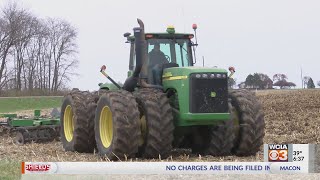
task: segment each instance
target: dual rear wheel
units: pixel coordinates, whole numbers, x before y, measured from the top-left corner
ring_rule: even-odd
[[[94,126],[95,138],[98,152],[100,155],[110,159],[122,159],[128,157],[133,157],[138,151],[139,139],[140,135],[139,118],[139,113],[137,104],[133,95],[126,91],[120,90],[118,91],[107,91],[102,94],[99,99],[97,103],[96,113],[94,121]]]
[[[61,131],[61,137],[64,149],[68,151],[88,152],[92,152],[96,149],[99,155],[111,160],[122,159],[133,156],[152,158],[167,157],[172,149],[173,133],[174,126],[170,105],[165,93],[152,89],[146,89],[136,93],[135,95],[124,90],[114,91],[100,91],[99,94],[95,93],[88,95],[87,92],[82,92],[78,90],[71,92],[64,100],[62,108],[61,122],[62,126]]]
[[[139,117],[138,107],[134,96],[130,93],[124,90],[114,91],[101,91],[99,93],[92,93],[75,90],[65,97],[63,103],[61,111],[61,138],[63,146],[66,151],[88,152],[92,152],[96,149],[100,155],[108,159],[121,159],[134,156],[138,151],[138,140],[140,136]]]
[[[90,152],[94,151],[92,147],[88,146],[89,142],[89,135],[90,133],[88,127],[88,115],[86,111],[87,109],[87,105],[88,99],[91,99],[91,94],[88,92],[76,90],[74,90],[65,97],[61,109],[61,114],[60,118],[61,122],[61,129],[60,133],[63,146],[63,148],[67,151]]]
[[[140,131],[142,132],[141,136],[140,141],[139,151],[137,155],[140,157],[151,158],[166,158],[170,153],[172,149],[172,144],[174,137],[173,138],[174,125],[172,111],[169,101],[166,94],[159,90],[146,88],[141,90],[137,92],[135,96],[139,106],[140,116]]]

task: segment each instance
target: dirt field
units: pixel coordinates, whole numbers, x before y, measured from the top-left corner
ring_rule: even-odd
[[[266,135],[264,139],[264,143],[293,143],[297,144],[302,143],[320,143],[320,90],[286,90],[284,91],[275,90],[271,91],[259,91],[257,94],[264,107],[265,112],[266,130]],[[103,161],[97,155],[93,154],[76,153],[70,152],[65,152],[62,147],[61,143],[57,141],[44,144],[39,144],[33,143],[22,146],[18,146],[13,143],[13,139],[7,135],[2,135],[0,138],[0,159],[8,159],[20,161]],[[128,159],[128,161],[211,161],[263,161],[263,154],[261,150],[256,156],[246,157],[239,157],[231,156],[223,157],[201,156],[192,155],[188,150],[180,150],[178,151],[174,151],[172,157],[165,159],[141,160],[143,159]],[[23,115],[30,112],[22,112]]]
[[[258,93],[259,98],[263,104],[265,112],[266,130],[266,135],[264,139],[264,143],[280,143],[303,144],[308,143],[313,144],[320,143],[320,90],[288,90],[286,91],[278,91],[262,92]]]

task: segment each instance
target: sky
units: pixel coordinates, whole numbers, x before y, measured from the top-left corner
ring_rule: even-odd
[[[320,80],[320,1],[316,0],[205,0],[192,1],[188,0],[163,0],[159,1],[147,0],[118,0],[114,1],[98,0],[83,1],[79,0],[17,0],[24,7],[28,8],[36,15],[40,17],[52,17],[65,19],[78,29],[77,43],[79,47],[77,56],[80,64],[77,70],[79,76],[73,77],[69,85],[71,88],[76,87],[82,90],[98,90],[98,82],[109,82],[99,71],[101,66],[105,64],[107,68],[106,72],[116,81],[124,82],[128,71],[129,55],[130,48],[122,34],[126,32],[132,32],[133,27],[138,27],[136,18],[142,19],[145,25],[145,32],[160,32],[165,31],[168,25],[174,25],[176,32],[193,33],[192,24],[195,23],[199,26],[197,32],[199,45],[196,53],[198,61],[197,66],[202,66],[202,55],[205,59],[205,66],[211,67],[216,66],[227,69],[231,65],[237,69],[234,77],[238,83],[244,81],[247,75],[257,72],[267,74],[270,78],[277,73],[283,73],[288,76],[288,80],[296,83],[298,88],[301,87],[301,68],[304,76],[311,76],[315,82]],[[7,3],[7,0],[0,0],[0,7]]]

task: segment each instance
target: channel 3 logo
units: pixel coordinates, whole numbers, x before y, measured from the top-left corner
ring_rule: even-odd
[[[288,145],[286,144],[269,144],[268,147],[268,161],[271,162],[288,162]]]

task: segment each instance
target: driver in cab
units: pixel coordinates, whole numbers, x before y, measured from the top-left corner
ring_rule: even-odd
[[[154,48],[149,52],[149,67],[153,68],[154,67],[159,64],[160,65],[167,63],[169,63],[165,56],[165,55],[160,49],[160,45],[161,44],[158,43],[154,44]]]
[[[149,63],[148,68],[152,73],[150,74],[153,78],[152,77],[154,85],[155,84],[159,84],[161,80],[162,65],[170,62],[166,59],[166,58],[165,54],[160,50],[160,45],[159,43],[155,43],[154,46],[154,48],[150,51],[148,55],[149,57]]]

